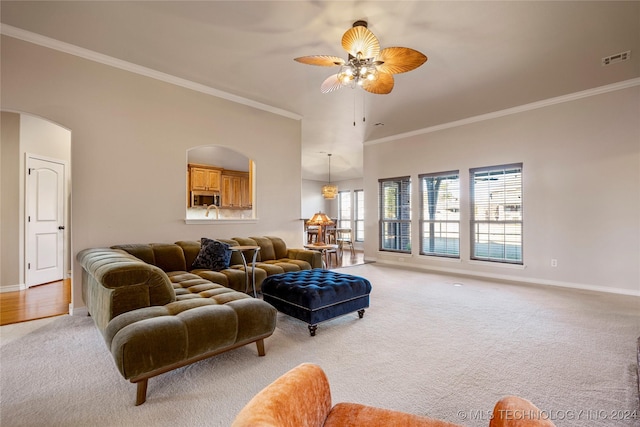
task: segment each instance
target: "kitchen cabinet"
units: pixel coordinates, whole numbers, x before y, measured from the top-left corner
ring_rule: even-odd
[[[192,207],[198,204],[216,204],[215,202],[220,196],[220,190],[222,169],[207,165],[188,164],[189,201],[189,206]]]
[[[193,207],[197,205],[205,205],[214,204],[222,208],[233,209],[252,209],[252,194],[250,184],[251,181],[249,172],[223,169],[223,168],[210,165],[196,164],[188,164],[189,207]]]
[[[249,177],[249,173],[244,172],[224,170],[221,176],[221,208],[233,208],[250,209],[252,206]]]
[[[220,191],[221,170],[196,166],[190,167],[191,185],[191,191]]]

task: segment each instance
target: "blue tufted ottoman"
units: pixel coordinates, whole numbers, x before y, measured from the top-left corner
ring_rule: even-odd
[[[263,299],[275,307],[278,311],[308,323],[311,336],[315,336],[318,323],[343,315],[356,311],[361,319],[364,314],[365,308],[369,307],[369,295],[371,291],[371,284],[367,279],[360,277],[322,269],[313,269],[273,275],[266,278],[262,284]]]

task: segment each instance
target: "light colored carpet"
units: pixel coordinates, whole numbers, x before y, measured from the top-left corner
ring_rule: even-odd
[[[354,313],[319,325],[317,336],[310,338],[306,324],[279,313],[275,335],[266,340],[266,357],[258,357],[254,344],[149,380],[148,402],[135,408],[135,386],[124,380],[118,373],[101,336],[89,317],[64,317],[0,327],[1,426],[119,426],[142,425],[167,426],[228,426],[241,408],[257,392],[286,371],[303,362],[319,363],[328,375],[334,402],[351,401],[430,416],[469,426],[488,426],[490,410],[499,398],[510,393],[527,398],[551,416],[558,426],[638,426],[638,420],[611,420],[612,416],[638,411],[636,347],[640,329],[640,298],[564,289],[487,282],[474,279],[402,270],[371,264],[341,269],[345,272],[366,277],[372,282],[371,306],[362,320]]]

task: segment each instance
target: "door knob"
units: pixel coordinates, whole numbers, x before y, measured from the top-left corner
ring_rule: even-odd
[[[58,228],[59,230],[63,230],[66,228],[63,226],[59,226]]]

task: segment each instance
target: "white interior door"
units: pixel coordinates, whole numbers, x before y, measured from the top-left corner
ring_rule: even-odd
[[[65,167],[64,163],[32,157],[27,157],[26,200],[26,235],[26,283],[27,287],[64,279],[64,233],[65,219],[64,215],[65,181]]]

